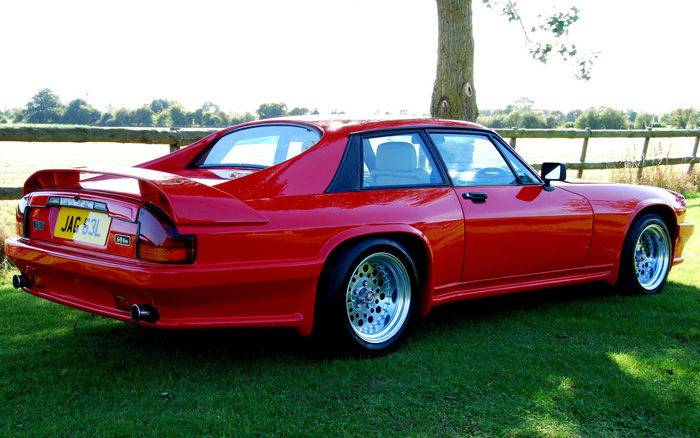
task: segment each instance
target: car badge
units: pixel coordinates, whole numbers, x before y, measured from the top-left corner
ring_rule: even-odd
[[[131,237],[118,234],[116,234],[115,237],[115,243],[119,245],[128,246],[132,245],[131,244]]]

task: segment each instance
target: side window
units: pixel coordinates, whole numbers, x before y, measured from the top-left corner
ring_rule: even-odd
[[[506,148],[503,148],[503,152],[511,166],[515,170],[522,184],[540,184],[538,177],[525,165],[516,156],[512,151]]]
[[[512,185],[518,184],[518,180],[496,147],[488,137],[472,134],[432,133],[430,135],[446,165],[450,176],[455,186],[479,186]]]
[[[445,183],[436,166],[419,134],[402,134],[397,135],[365,138],[362,141],[363,171],[363,188],[382,187],[399,187],[426,186]]]

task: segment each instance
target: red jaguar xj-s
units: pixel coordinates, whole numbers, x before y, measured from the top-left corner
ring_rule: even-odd
[[[17,212],[18,237],[6,240],[5,252],[21,273],[12,279],[15,286],[37,296],[72,307],[136,324],[167,329],[242,327],[294,327],[301,336],[316,333],[360,351],[380,351],[399,346],[418,315],[426,315],[434,306],[458,300],[601,280],[638,293],[654,294],[663,288],[672,265],[682,262],[682,251],[695,226],[685,222],[686,202],[681,195],[658,188],[566,180],[566,167],[558,163],[544,163],[539,175],[493,131],[465,122],[431,119],[379,121],[325,120],[310,121],[291,118],[254,122],[225,129],[177,152],[130,169],[55,169],[38,171],[27,180]]]

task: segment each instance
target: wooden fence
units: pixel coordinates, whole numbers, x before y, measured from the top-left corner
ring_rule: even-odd
[[[8,126],[10,127],[0,127],[0,141],[23,142],[60,142],[79,143],[92,142],[170,145],[171,152],[183,146],[189,145],[210,134],[218,131],[218,129],[205,129],[199,130],[122,128],[80,127]]]
[[[496,131],[504,138],[509,140],[511,147],[517,148],[517,139],[582,139],[579,162],[565,163],[568,169],[577,170],[577,176],[581,177],[584,170],[598,170],[628,168],[637,168],[640,177],[643,168],[651,166],[688,164],[688,173],[692,172],[694,164],[699,163],[698,148],[700,141],[700,129],[690,130],[670,130],[666,129],[650,130],[558,130],[500,129]],[[0,141],[25,142],[61,142],[78,143],[91,142],[153,144],[170,145],[171,152],[190,144],[218,130],[206,129],[198,130],[82,127],[39,127],[12,126],[0,128]],[[587,162],[586,157],[590,138],[644,138],[644,143],[640,160],[603,162]],[[651,138],[695,138],[692,155],[680,157],[647,159],[648,148]],[[8,200],[19,199],[22,194],[22,187],[0,187],[0,200]],[[537,163],[534,168],[540,168]]]
[[[689,164],[688,173],[692,173],[693,165],[699,162],[698,153],[698,148],[700,141],[700,129],[688,130],[651,129],[643,130],[538,130],[513,129],[502,129],[497,131],[504,138],[510,139],[510,144],[515,150],[518,138],[541,139],[583,139],[579,162],[566,163],[568,169],[578,170],[578,178],[582,176],[583,170],[598,170],[628,168],[632,167],[638,169],[638,177],[641,176],[642,168],[651,166]],[[603,162],[585,162],[590,138],[644,138],[644,143],[640,160]],[[695,138],[692,155],[683,157],[647,159],[648,148],[651,138],[684,138]]]

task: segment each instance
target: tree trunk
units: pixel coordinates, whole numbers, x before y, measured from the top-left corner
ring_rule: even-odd
[[[472,32],[472,0],[437,0],[439,26],[437,70],[431,102],[431,116],[441,118],[476,121],[478,114],[474,84],[474,42]]]

